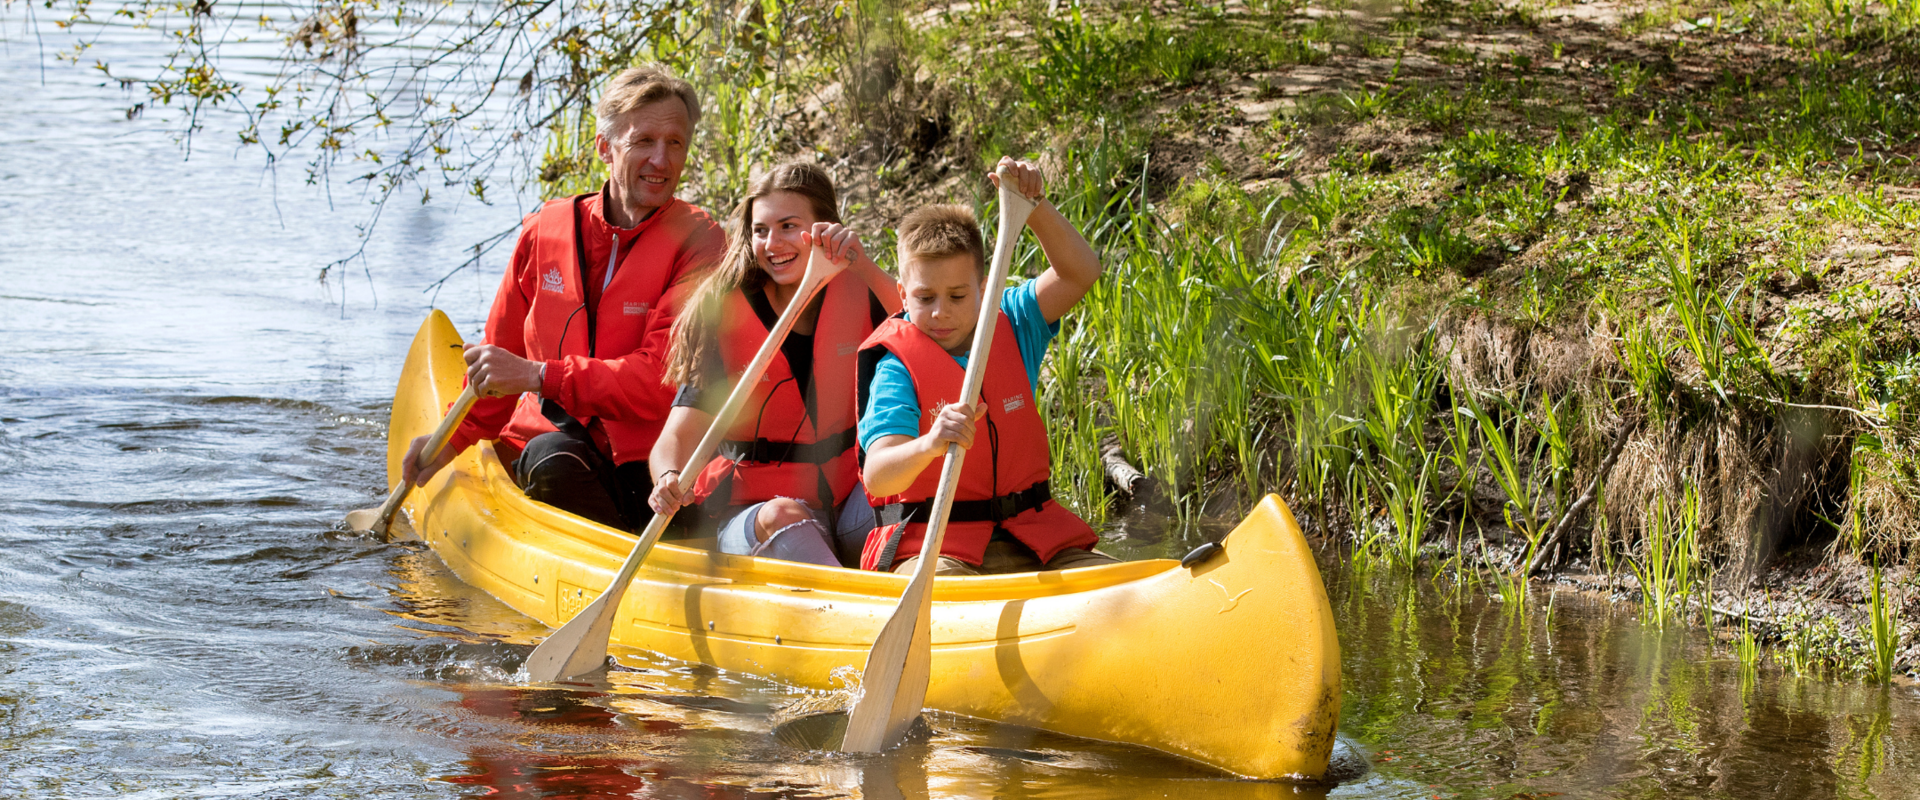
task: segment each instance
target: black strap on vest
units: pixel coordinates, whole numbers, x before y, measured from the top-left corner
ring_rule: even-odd
[[[572,437],[591,441],[588,426],[570,414],[556,402],[550,399],[542,398],[540,408],[541,414],[558,430]]]
[[[569,208],[573,223],[576,267],[583,308],[587,317],[588,341],[588,354],[590,358],[597,357],[596,309],[590,300],[589,273],[579,210],[579,205],[590,193],[574,196]],[[615,247],[615,259],[618,255],[617,241]],[[560,347],[565,345],[563,332]]]
[[[876,562],[876,571],[883,572],[890,572],[900,544],[903,538],[907,525],[902,524],[897,526],[887,540]],[[907,517],[903,522],[910,522],[915,514],[919,514],[924,508],[924,504],[911,504],[919,508],[907,512]]]
[[[996,524],[993,538],[1001,538],[1002,530],[997,523],[1030,510],[1037,510],[1052,499],[1049,480],[1043,480],[1025,489],[984,500],[954,501],[949,512],[949,522],[992,522]],[[876,571],[885,572],[891,571],[896,554],[908,526],[913,519],[930,513],[932,504],[931,499],[925,501],[889,504],[875,508],[879,526],[896,525],[876,561]]]
[[[949,522],[1000,522],[1030,510],[1036,510],[1052,499],[1049,481],[1043,480],[1025,489],[983,500],[953,501],[949,514]],[[879,525],[894,525],[905,521],[913,515],[930,512],[932,503],[931,499],[925,501],[890,504],[876,508]]]
[[[718,447],[718,454],[732,461],[747,463],[806,463],[820,466],[844,454],[855,445],[856,435],[854,428],[848,428],[812,443],[785,442],[759,438],[750,441],[734,440],[723,440]]]

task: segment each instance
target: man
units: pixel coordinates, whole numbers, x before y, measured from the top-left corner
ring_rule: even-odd
[[[434,463],[419,472],[423,481],[476,441],[492,438],[528,496],[611,526],[634,529],[647,520],[651,478],[645,462],[669,412],[674,390],[661,380],[674,318],[684,296],[724,252],[725,235],[706,213],[674,197],[700,110],[693,87],[659,67],[637,67],[615,76],[596,106],[596,152],[609,169],[607,183],[596,193],[550,201],[527,217],[487,321],[485,343],[466,347],[467,379],[481,397]],[[409,474],[428,436],[414,439],[404,463]]]

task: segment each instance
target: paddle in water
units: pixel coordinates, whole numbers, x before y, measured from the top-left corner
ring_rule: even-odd
[[[853,752],[878,752],[899,742],[907,733],[923,707],[929,684],[931,654],[930,621],[932,585],[946,526],[966,451],[956,443],[949,443],[920,551],[921,557],[893,616],[887,621],[869,652],[862,678],[860,698],[851,711],[841,750]],[[1008,168],[1000,169],[998,229],[991,266],[982,293],[982,299],[960,397],[967,404],[977,401],[983,381],[1001,298],[1017,239],[1038,203],[1020,194]]]
[[[537,647],[523,667],[531,682],[550,682],[589,673],[604,667],[615,613],[638,568],[673,515],[655,514],[606,590]],[[804,275],[794,296],[732,389],[725,402],[686,463],[690,465],[704,464],[713,453],[801,314],[824,284],[847,265],[845,261],[831,261],[817,242],[812,246]],[[701,470],[688,468],[675,476],[682,493],[689,491]]]
[[[404,478],[392,490],[385,502],[378,509],[360,509],[349,512],[345,518],[346,527],[357,532],[384,536],[388,531],[392,518],[413,485]],[[477,398],[472,386],[468,385],[457,398],[416,458],[416,467],[432,463],[437,457],[454,430],[465,417]]]

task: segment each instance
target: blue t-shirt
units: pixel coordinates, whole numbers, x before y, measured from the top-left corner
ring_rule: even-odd
[[[869,450],[880,437],[892,435],[919,436],[922,411],[908,370],[896,355],[888,352],[878,362],[869,389],[868,404],[858,423],[859,440],[862,447]],[[1036,282],[1031,280],[1003,291],[1000,310],[1008,316],[1036,400],[1041,364],[1051,341],[1059,332],[1059,323],[1048,323],[1038,306]],[[954,359],[964,368],[967,363],[967,355],[957,355]]]

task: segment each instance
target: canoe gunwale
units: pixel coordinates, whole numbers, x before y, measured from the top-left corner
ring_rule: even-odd
[[[701,579],[826,591],[897,601],[910,576],[727,554],[662,540],[649,557],[642,570],[676,573]],[[509,510],[544,528],[546,533],[567,539],[586,560],[602,561],[607,568],[617,567],[639,538],[529,498],[515,486],[491,442],[483,442],[460,457],[449,468],[477,477],[494,508]],[[1174,559],[1149,559],[1068,570],[998,575],[938,577],[934,583],[935,602],[970,602],[1026,599],[1079,593],[1146,579],[1180,566]]]

